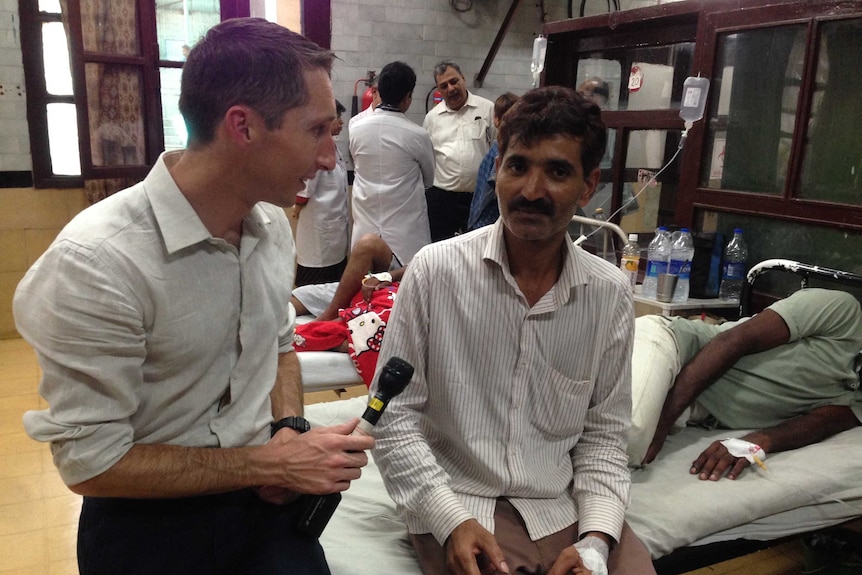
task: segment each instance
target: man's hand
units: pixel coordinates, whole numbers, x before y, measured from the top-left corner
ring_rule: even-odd
[[[368,435],[355,436],[349,435],[359,422],[357,417],[349,422],[329,427],[315,428],[301,435],[290,429],[280,429],[264,448],[266,452],[265,459],[275,477],[268,484],[282,487],[301,493],[326,494],[348,490],[351,481],[360,478],[361,468],[369,462],[365,451],[374,447],[374,439]]]
[[[567,575],[571,574],[582,575],[592,575],[592,572],[584,566],[577,549],[573,546],[567,546],[560,554],[555,562],[547,573],[547,575]]]
[[[448,570],[455,575],[494,575],[498,573],[508,574],[509,570],[502,552],[492,534],[484,528],[474,518],[462,523],[455,528],[447,539],[444,546],[446,553]]]
[[[698,474],[698,478],[702,480],[718,481],[727,471],[727,479],[735,480],[750,463],[747,459],[735,457],[729,453],[726,447],[719,441],[715,441],[694,461],[690,470],[691,475]]]
[[[665,441],[670,430],[670,428],[663,425],[661,420],[660,420],[655,432],[654,436],[641,463],[643,465],[650,463],[654,460],[662,448]]]

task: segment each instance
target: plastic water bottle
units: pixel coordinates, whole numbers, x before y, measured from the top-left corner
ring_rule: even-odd
[[[734,235],[725,248],[722,278],[719,290],[719,298],[725,301],[739,302],[743,283],[747,269],[748,250],[742,236],[743,230],[738,228],[734,230]]]
[[[672,303],[680,303],[688,300],[690,289],[690,281],[691,265],[694,255],[694,241],[688,228],[682,228],[679,232],[674,234],[674,239],[671,246],[671,256],[669,266],[669,273],[674,274],[679,276],[675,290],[672,299]]]
[[[615,249],[612,233],[610,229],[604,226],[600,226],[595,228],[594,237],[595,254],[616,266],[617,264]],[[604,222],[607,221],[602,208],[596,208],[594,214],[593,219]]]
[[[662,273],[667,273],[668,265],[671,253],[671,241],[670,236],[666,227],[662,226],[656,230],[655,236],[648,246],[648,254],[646,275],[642,287],[642,295],[649,299],[656,299],[658,275]]]
[[[628,235],[628,242],[623,248],[621,258],[620,268],[629,280],[633,291],[637,281],[639,267],[640,253],[640,247],[638,243],[638,235],[633,233]]]

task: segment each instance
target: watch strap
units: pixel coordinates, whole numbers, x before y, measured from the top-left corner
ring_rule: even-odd
[[[281,429],[287,427],[302,433],[309,431],[311,427],[309,422],[305,418],[298,416],[290,416],[283,418],[278,421],[271,424],[271,438]]]

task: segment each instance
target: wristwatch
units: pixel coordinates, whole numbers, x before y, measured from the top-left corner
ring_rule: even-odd
[[[271,424],[271,438],[282,428],[290,428],[299,432],[300,433],[305,433],[311,429],[310,423],[305,418],[298,416],[289,416]]]

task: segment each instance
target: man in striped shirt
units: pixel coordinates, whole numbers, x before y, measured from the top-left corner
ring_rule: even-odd
[[[629,287],[617,268],[573,246],[565,230],[576,207],[585,205],[595,189],[607,135],[598,108],[568,88],[550,87],[530,91],[511,109],[500,126],[497,191],[502,216],[494,225],[422,248],[406,271],[388,326],[379,365],[396,355],[415,365],[415,376],[402,394],[392,400],[377,429],[376,459],[389,492],[406,522],[424,574],[458,574],[546,572],[552,575],[581,572],[655,574],[648,553],[623,521],[630,485],[625,448],[631,413],[630,366],[633,326],[633,306]]]

